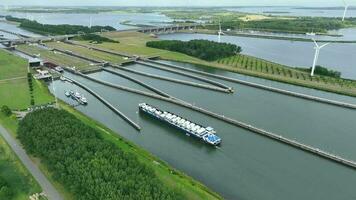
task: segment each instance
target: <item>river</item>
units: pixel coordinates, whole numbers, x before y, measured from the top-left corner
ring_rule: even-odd
[[[266,200],[283,199],[297,200],[302,199],[356,199],[356,193],[354,187],[356,180],[356,174],[354,170],[274,141],[185,108],[138,95],[113,89],[71,74],[66,74],[90,87],[142,126],[143,130],[139,133],[85,91],[71,84],[59,81],[55,82],[57,94],[61,99],[69,103],[75,103],[64,96],[64,91],[70,89],[77,90],[83,93],[88,97],[89,105],[85,107],[80,106],[76,108],[91,117],[101,122],[124,137],[144,148],[173,166],[202,182],[228,199],[262,199]],[[236,93],[232,94],[225,94],[161,81],[126,73],[174,96],[225,115],[284,136],[342,156],[356,161],[356,150],[354,146],[356,125],[353,121],[356,117],[355,111],[287,96],[224,81],[219,82],[235,87]],[[143,101],[181,115],[199,123],[213,126],[223,140],[222,146],[218,149],[212,148],[152,119],[144,114],[138,114],[138,105]],[[217,70],[213,70],[209,72],[242,79],[314,95],[356,103],[356,99],[328,93],[245,76],[229,72]],[[106,72],[100,72],[89,75],[113,83],[148,91],[140,86],[121,78]],[[131,65],[127,67],[145,72],[158,74],[169,77],[195,81],[189,78],[139,65]],[[186,65],[185,67],[196,68],[196,66]]]

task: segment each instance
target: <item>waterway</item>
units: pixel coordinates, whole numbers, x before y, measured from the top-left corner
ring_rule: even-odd
[[[228,10],[241,12],[252,13],[267,14],[283,16],[300,16],[321,17],[342,17],[344,11],[342,7],[343,7],[343,3],[341,0],[339,7],[341,8],[333,9],[326,9],[324,8],[312,9],[300,7],[282,6],[249,6],[243,7],[227,8]],[[347,17],[356,17],[356,9],[349,9],[347,13]]]
[[[0,15],[10,15],[21,18],[25,18],[38,21],[39,23],[50,24],[65,24],[78,25],[89,26],[91,17],[92,25],[111,26],[119,30],[123,30],[135,28],[134,26],[130,26],[121,24],[123,22],[128,21],[133,24],[145,25],[150,26],[165,26],[174,20],[164,15],[157,13],[115,13],[111,12],[97,13],[89,13],[91,14],[83,13],[79,14],[71,13],[32,13],[14,12],[0,11]]]
[[[314,55],[314,44],[311,42],[297,42],[281,40],[274,40],[258,38],[252,38],[233,36],[222,36],[221,39],[222,42],[232,43],[241,46],[243,50],[243,53],[249,55],[286,65],[302,67],[308,68],[312,66]],[[342,77],[352,79],[356,79],[356,56],[356,44],[335,43],[321,49],[318,64],[319,65],[342,72]],[[203,39],[217,41],[217,35],[200,34],[178,33],[170,34],[159,35],[159,39],[170,40],[177,40],[188,41],[194,39]]]
[[[354,187],[356,180],[356,174],[354,170],[285,145],[187,109],[175,105],[134,94],[113,89],[71,74],[66,74],[90,87],[131,118],[139,123],[143,130],[139,133],[101,103],[81,89],[71,84],[59,81],[55,82],[57,94],[60,98],[70,103],[75,103],[64,96],[64,91],[70,89],[77,90],[83,93],[88,97],[89,105],[85,107],[80,106],[75,108],[103,123],[124,137],[141,146],[178,169],[199,180],[221,194],[227,199],[297,199],[356,199],[356,193]],[[354,122],[356,111],[287,96],[224,81],[220,82],[234,87],[237,93],[227,94],[166,82],[132,74],[126,73],[174,96],[221,114],[279,134],[336,154],[346,158],[356,160],[356,151],[354,147],[356,125]],[[138,105],[142,101],[176,113],[204,125],[213,126],[223,140],[222,146],[218,149],[212,148],[152,119],[146,115],[138,113]],[[216,69],[209,72],[265,84],[277,87],[333,99],[356,103],[356,99],[337,95],[245,76]],[[114,83],[147,91],[138,85],[106,72],[99,72],[89,76]],[[189,78],[136,64],[128,67],[145,72],[197,82]],[[198,68],[191,65],[185,67]]]

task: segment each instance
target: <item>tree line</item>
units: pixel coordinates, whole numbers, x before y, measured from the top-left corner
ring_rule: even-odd
[[[160,181],[152,168],[140,162],[134,154],[125,152],[110,142],[103,139],[96,130],[82,122],[74,116],[66,111],[51,108],[41,110],[37,110],[29,114],[19,123],[18,134],[19,139],[28,153],[40,158],[47,166],[49,170],[53,175],[54,179],[62,183],[67,190],[73,194],[76,199],[83,200],[95,200],[99,199],[112,200],[123,199],[127,200],[152,199],[163,199],[167,200],[176,199],[184,199],[180,191],[174,191]]]
[[[10,16],[6,16],[6,20],[20,23],[20,27],[30,31],[42,34],[48,34],[61,35],[70,34],[87,33],[91,33],[100,32],[103,30],[108,31],[112,31],[116,30],[116,29],[110,26],[94,26],[90,27],[79,25],[74,25],[64,24],[60,25],[42,24],[36,21],[34,21],[22,18],[18,18]]]
[[[335,30],[352,26],[356,26],[356,18],[349,18],[343,22],[337,18],[310,17],[300,17],[293,19],[275,19],[253,20],[249,21],[237,20],[225,20],[221,21],[221,25],[224,30],[229,29],[233,30],[238,29],[242,29],[265,30],[279,32],[302,32],[304,33],[313,31],[319,33],[327,33],[328,30]],[[213,25],[206,27],[210,29],[216,30],[218,29],[218,25]]]
[[[83,35],[82,35],[75,37],[75,39],[80,40],[90,41],[90,43],[94,43],[99,44],[105,42],[115,43],[119,43],[118,41],[110,39],[110,38],[105,37],[95,34],[85,34]]]
[[[237,54],[243,51],[241,47],[233,44],[225,43],[220,43],[212,41],[204,40],[179,41],[179,40],[164,40],[160,41],[150,41],[146,43],[146,46],[149,47],[161,49],[178,52],[182,53],[208,61],[216,61],[216,60],[232,56]]]

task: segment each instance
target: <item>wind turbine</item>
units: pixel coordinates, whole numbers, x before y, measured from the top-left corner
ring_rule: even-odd
[[[220,21],[219,20],[219,25],[218,38],[218,42],[221,43],[221,35],[225,35],[224,34],[222,30]]]
[[[314,73],[315,69],[318,59],[320,51],[322,48],[330,44],[331,43],[327,43],[320,46],[318,45],[315,39],[312,39],[315,45],[314,50],[315,48],[315,52],[313,64],[311,72],[311,76],[314,76]]]
[[[90,16],[89,27],[90,29],[92,26],[92,16]]]
[[[349,6],[345,0],[343,0],[345,8],[344,11],[342,21],[344,21],[346,16],[347,10]]]

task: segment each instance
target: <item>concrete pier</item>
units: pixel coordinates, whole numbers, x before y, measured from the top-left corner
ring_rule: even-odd
[[[232,93],[233,92],[233,88],[225,85],[221,83],[202,77],[191,74],[190,74],[176,70],[167,68],[165,67],[158,66],[147,62],[137,61],[136,62],[136,63],[150,67],[166,71],[174,73],[188,77],[205,82],[228,90]]]
[[[356,105],[344,102],[337,101],[323,98],[304,94],[290,91],[273,87],[261,85],[262,84],[254,83],[237,79],[223,76],[209,73],[192,69],[190,69],[183,67],[171,64],[154,61],[150,60],[149,62],[165,66],[194,73],[211,77],[219,79],[237,83],[245,85],[256,88],[270,91],[286,95],[304,99],[311,100],[313,101],[341,107],[351,109],[356,109]]]
[[[148,73],[146,73],[131,69],[127,67],[117,66],[112,65],[114,68],[132,73],[152,78],[166,81],[191,86],[199,88],[211,90],[221,92],[227,93],[231,93],[229,90],[218,87],[207,85],[197,83],[193,82],[186,81],[178,79],[170,78],[165,77]]]
[[[160,95],[165,97],[172,98],[171,96],[164,92],[149,85],[141,81],[130,77],[124,74],[120,73],[119,72],[104,68],[101,68],[105,71],[115,75],[119,76],[136,83],[156,93]]]
[[[134,128],[139,131],[141,130],[141,128],[140,126],[130,119],[124,114],[112,105],[102,97],[98,94],[92,90],[81,83],[72,79],[65,77],[66,79],[82,88],[90,93],[104,104],[115,113],[118,115],[127,122]]]
[[[343,158],[340,156],[335,155],[311,146],[301,143],[297,141],[286,138],[277,134],[260,129],[246,123],[233,119],[226,117],[223,115],[217,114],[211,111],[193,105],[189,103],[185,102],[181,100],[164,97],[157,95],[117,85],[112,84],[107,82],[92,78],[80,73],[75,73],[100,84],[106,85],[110,87],[125,91],[134,93],[168,102],[199,112],[228,123],[255,133],[269,138],[293,147],[307,152],[329,160],[343,165],[351,168],[356,169],[356,162],[354,161]]]

